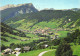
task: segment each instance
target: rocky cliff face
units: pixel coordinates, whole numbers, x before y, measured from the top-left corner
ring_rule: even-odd
[[[0,11],[1,9],[1,14],[2,18],[1,16],[2,20],[1,19],[2,22],[9,18],[14,17],[18,15],[23,14],[34,12],[35,12],[39,11],[34,7],[32,3],[27,3],[29,4],[24,4],[12,5],[8,5],[1,7]]]

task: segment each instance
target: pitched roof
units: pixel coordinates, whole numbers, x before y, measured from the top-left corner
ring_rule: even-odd
[[[8,48],[4,50],[5,52],[10,51],[12,50],[9,48]]]
[[[24,50],[30,50],[30,47],[29,46],[25,46],[24,48],[23,46]]]
[[[22,49],[20,48],[16,48],[13,50],[18,50],[18,51]]]

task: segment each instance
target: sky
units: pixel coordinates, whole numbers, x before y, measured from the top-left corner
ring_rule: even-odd
[[[50,8],[59,9],[67,9],[76,8],[80,8],[80,0],[0,0],[0,7],[4,6],[8,4],[17,4],[15,5],[19,4],[30,3],[32,3],[35,7],[36,8],[39,10],[46,8]]]

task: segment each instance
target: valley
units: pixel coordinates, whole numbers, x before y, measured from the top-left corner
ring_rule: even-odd
[[[71,51],[73,51],[72,55],[77,56],[79,56],[80,55],[79,51],[80,53],[80,47],[79,49],[80,45],[80,14],[79,12],[80,10],[76,11],[74,9],[68,10],[43,10],[39,11],[34,7],[32,3],[28,3],[30,4],[13,5],[7,5],[11,7],[7,8],[3,8],[1,11],[2,13],[1,26],[1,51],[3,56],[5,55],[10,56],[14,56],[19,52],[20,52],[19,56],[37,56],[42,52],[50,50],[54,50],[55,51],[51,51],[43,54],[42,56],[56,56],[58,52],[57,52],[59,48],[59,47],[64,46],[63,48],[66,48],[68,50],[66,47],[66,46],[70,48],[69,50],[71,54]],[[68,51],[66,51],[64,55],[68,54]],[[4,51],[7,50],[13,50],[11,51]],[[18,50],[15,50],[16,49]]]

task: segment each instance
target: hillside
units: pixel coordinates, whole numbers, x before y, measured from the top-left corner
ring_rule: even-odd
[[[17,30],[13,28],[12,28],[9,26],[3,23],[1,23],[1,40],[2,44],[8,43],[11,44],[9,43],[13,43],[15,40],[15,42],[20,41],[26,39],[27,39],[25,33],[20,31],[21,30]],[[5,44],[7,45],[9,44],[7,44]]]
[[[1,33],[0,31],[1,35],[1,52],[2,52],[1,54],[0,52],[1,56],[14,56],[19,54],[19,56],[79,56],[80,54],[80,8],[64,9],[61,10],[57,9],[49,8],[51,9],[47,8],[46,8],[42,10],[40,10],[41,8],[39,9],[40,11],[37,10],[32,3],[26,3],[28,4],[23,4],[13,5],[15,4],[9,5],[11,4],[1,7],[0,6],[1,14]]]
[[[74,12],[76,11],[69,10],[65,11],[61,10],[43,10],[35,13],[31,13],[25,14],[11,18],[10,18],[4,22],[14,28],[21,30],[25,30],[36,29],[40,29],[41,28],[42,29],[47,27],[48,28],[53,28],[51,29],[58,28],[67,28],[74,29],[80,26],[79,24],[80,22],[80,13]]]
[[[28,44],[34,41],[34,40],[38,40],[43,39],[46,37],[41,37],[37,35],[30,33],[25,33],[19,30],[13,28],[3,23],[1,23],[1,33],[0,31],[1,35],[1,48],[3,44],[4,45],[10,47],[10,44],[14,43],[15,44],[20,44],[18,45],[23,44]],[[4,50],[4,48],[1,49]]]
[[[29,4],[24,4],[12,5],[8,5],[1,7],[0,6],[1,10],[0,8],[1,12],[1,13],[2,21],[1,19],[2,22],[8,19],[16,16],[22,14],[28,13],[37,12],[38,10],[34,7],[32,3],[27,3]]]

